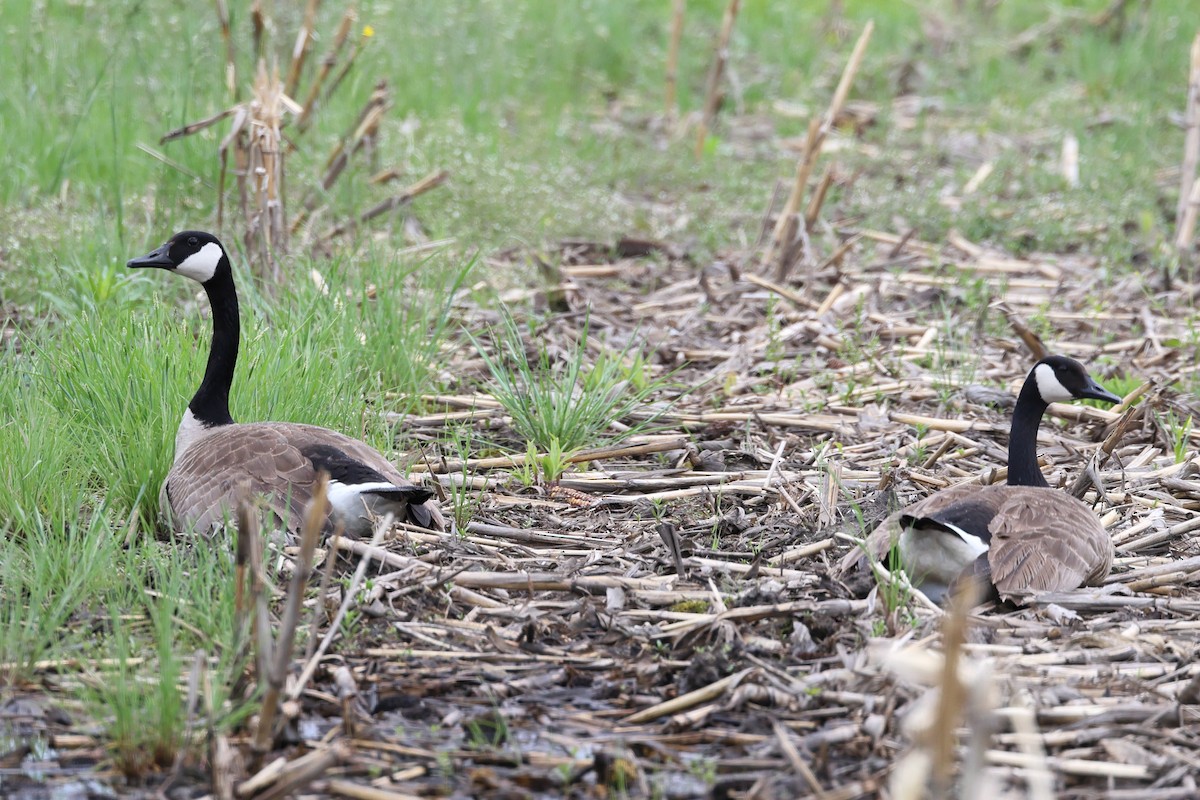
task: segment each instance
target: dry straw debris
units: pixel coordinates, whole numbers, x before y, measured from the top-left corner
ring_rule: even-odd
[[[340,542],[336,550],[371,559],[375,597],[386,611],[387,635],[316,670],[311,686],[332,698],[348,667],[359,697],[374,698],[358,718],[347,774],[363,776],[376,764],[405,777],[375,787],[413,796],[447,789],[467,795],[531,788],[532,796],[584,796],[603,780],[633,780],[667,796],[894,797],[967,796],[987,790],[1031,797],[1185,797],[1200,747],[1194,735],[1200,603],[1200,434],[1172,421],[1195,411],[1168,383],[1186,366],[1181,321],[1122,305],[1123,285],[1088,283],[1096,265],[1085,256],[1012,258],[957,237],[941,245],[898,234],[839,225],[827,251],[853,240],[842,264],[807,278],[815,301],[767,303],[777,290],[727,271],[699,276],[678,247],[563,245],[560,295],[616,341],[638,333],[657,344],[659,369],[687,357],[677,380],[697,388],[659,420],[665,429],[611,447],[573,454],[574,467],[553,485],[524,488],[517,478],[528,456],[430,459],[413,470],[466,488],[478,504],[461,537],[405,528],[388,542]],[[1002,480],[1008,403],[1034,356],[1021,339],[1041,343],[1028,321],[1049,307],[1047,346],[1079,356],[1105,379],[1123,373],[1146,378],[1121,408],[1052,405],[1040,445],[1050,482],[1079,490],[1111,530],[1119,557],[1103,588],[1037,598],[1025,608],[939,609],[913,594],[893,606],[869,578],[846,586],[830,578],[829,565],[892,506],[953,482]],[[505,436],[504,411],[487,395],[426,397],[446,410],[405,420],[410,437],[440,440],[446,425],[471,424],[481,436]],[[978,277],[989,294],[977,353],[946,350],[944,320],[930,321],[929,303],[961,304],[964,273]],[[569,342],[575,332],[568,315],[542,331],[548,342]],[[1097,292],[1111,342],[1092,345]],[[484,367],[464,354],[463,372]],[[467,320],[486,313],[464,305]]]
[[[798,217],[824,131],[847,97],[841,88],[804,143],[793,192],[767,254],[772,276],[744,274],[736,267],[763,251],[725,253],[704,265],[675,243],[625,238],[614,245],[569,241],[547,256],[555,285],[515,298],[563,306],[538,332],[548,347],[570,350],[586,309],[597,349],[640,338],[655,349],[653,369],[692,389],[667,410],[649,403],[619,424],[656,416],[656,432],[565,457],[572,468],[551,484],[521,478],[539,454],[469,457],[432,451],[411,470],[469,497],[471,517],[459,535],[382,525],[374,541],[329,541],[305,657],[290,656],[301,590],[284,603],[284,635],[273,639],[260,550],[248,519],[237,566],[241,623],[258,641],[255,675],[268,698],[251,739],[212,738],[209,765],[217,797],[274,797],[297,791],[349,797],[869,797],[1192,798],[1200,757],[1200,432],[1194,426],[1196,355],[1187,321],[1169,310],[1189,300],[1190,287],[1165,287],[1154,305],[1140,304],[1143,275],[1105,276],[1095,258],[1080,254],[1012,256],[952,233],[941,243],[836,217],[812,226],[836,174],[819,179],[804,219]],[[893,507],[953,483],[1001,481],[1013,391],[1044,348],[1077,356],[1104,382],[1125,380],[1126,401],[1114,409],[1052,404],[1039,443],[1048,480],[1093,505],[1118,551],[1112,575],[1098,588],[1033,598],[1025,607],[935,607],[901,580],[838,582],[830,565]],[[447,426],[459,426],[521,454],[499,402],[487,395],[423,397],[429,414],[398,420],[410,442],[446,441]],[[326,164],[325,177],[335,179],[345,159],[365,148],[388,101],[382,86]],[[60,754],[94,749],[95,741],[66,729],[50,732]],[[303,587],[316,548],[311,541],[285,554]],[[449,368],[483,378],[484,361],[460,347]],[[458,311],[469,326],[484,328],[494,316],[463,301]],[[497,273],[524,263],[526,252],[491,255]],[[339,557],[358,561],[346,586],[331,579]],[[842,81],[847,88],[871,30],[866,29]],[[989,173],[981,170],[963,190],[984,191]]]

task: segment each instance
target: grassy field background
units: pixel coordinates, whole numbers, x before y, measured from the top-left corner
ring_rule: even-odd
[[[849,0],[838,14],[828,4],[746,0],[731,43],[727,101],[702,158],[692,157],[692,139],[660,125],[669,2],[487,0],[480,2],[362,2],[358,21],[374,30],[353,73],[290,164],[288,174],[307,177],[382,76],[396,98],[382,141],[381,161],[416,178],[437,167],[451,171],[448,185],[420,199],[414,209],[430,237],[453,242],[434,254],[396,254],[403,234],[384,225],[331,260],[291,259],[293,275],[318,267],[335,289],[378,301],[333,305],[309,280],[292,280],[275,298],[259,292],[243,270],[238,278],[248,316],[234,399],[235,418],[302,420],[360,434],[386,451],[393,445],[384,412],[409,412],[412,394],[475,391],[437,362],[443,342],[458,336],[446,300],[467,268],[466,292],[480,304],[537,281],[533,270],[494,270],[488,257],[515,248],[532,254],[563,238],[647,237],[682,243],[700,264],[748,249],[758,234],[775,181],[789,181],[796,156],[777,141],[803,135],[809,115],[823,110],[861,25],[872,18],[876,31],[851,97],[875,104],[858,145],[838,153],[839,170],[856,178],[834,188],[828,203],[842,219],[939,243],[951,231],[1018,256],[1038,252],[1094,254],[1100,282],[1171,270],[1173,226],[1187,58],[1196,18],[1192,0],[1130,3],[1121,33],[1085,23],[1109,2]],[[222,657],[233,652],[227,554],[218,546],[180,550],[154,540],[158,488],[170,462],[174,430],[207,355],[207,312],[183,281],[125,271],[124,264],[180,229],[214,226],[220,127],[161,146],[162,133],[225,107],[223,43],[211,2],[12,2],[0,4],[7,53],[0,60],[0,450],[0,678],[9,692],[35,678],[34,662],[52,657],[88,664],[135,654],[146,659],[105,681],[83,668],[57,683],[74,710],[106,733],[123,770],[140,775],[145,744],[167,765],[186,737],[179,677],[198,646]],[[680,65],[679,113],[697,111],[723,2],[689,2]],[[278,3],[270,40],[274,52],[286,53],[303,4]],[[1057,167],[1065,135],[1079,139],[1081,182],[1068,186]],[[328,200],[335,209],[363,208],[374,189],[341,185]],[[956,204],[946,203],[986,160],[996,167],[980,191]],[[244,4],[231,3],[243,51],[249,41]],[[895,103],[903,94],[922,98],[924,112],[910,115]],[[317,29],[331,30],[341,10],[328,3]],[[231,703],[220,724],[233,726],[246,710]],[[1013,44],[1034,26],[1046,26],[1025,48]],[[1173,317],[1192,319],[1190,306],[1172,308]],[[1145,304],[1166,303],[1147,288]]]

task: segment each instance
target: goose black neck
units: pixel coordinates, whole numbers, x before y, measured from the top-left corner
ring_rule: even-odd
[[[1014,411],[1009,443],[1007,484],[1013,486],[1025,486],[1048,487],[1047,482],[1039,467],[1036,452],[1038,431],[1041,419],[1048,406],[1039,395],[1035,380],[1030,379],[1025,382],[1019,395]]]
[[[189,406],[195,418],[206,427],[230,424],[234,423],[229,410],[229,395],[238,353],[240,330],[239,308],[232,275],[227,264],[211,279],[203,284],[210,303],[213,325],[213,335],[207,365],[203,379]]]

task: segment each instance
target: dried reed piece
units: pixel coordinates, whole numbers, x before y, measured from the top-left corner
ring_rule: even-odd
[[[1070,188],[1077,188],[1080,180],[1079,159],[1079,140],[1072,134],[1068,133],[1064,138],[1062,143],[1060,168],[1063,179]]]
[[[1197,219],[1200,214],[1200,177],[1196,178],[1188,195],[1181,223],[1178,229],[1174,245],[1180,254],[1184,254],[1188,249],[1193,241]]]
[[[1176,247],[1181,250],[1191,241],[1191,231],[1185,236],[1185,221],[1191,208],[1191,224],[1195,225],[1196,205],[1200,198],[1196,196],[1197,162],[1200,157],[1200,31],[1193,40],[1190,50],[1190,58],[1185,115],[1185,138],[1176,217]]]
[[[292,662],[292,654],[296,630],[316,547],[327,513],[326,495],[329,477],[323,473],[318,479],[306,508],[301,529],[301,546],[294,567],[271,663],[265,678],[266,684],[256,733],[253,742],[253,749],[260,754],[267,752],[274,743],[276,718],[288,669]]]
[[[354,66],[360,53],[373,34],[364,28],[363,35],[355,38],[352,43],[349,54],[333,76],[324,92],[324,97],[328,98],[337,90]]]
[[[297,121],[297,129],[301,132],[307,131],[318,105],[318,100],[325,82],[332,69],[336,66],[341,53],[357,19],[357,14],[353,7],[349,7],[344,13],[330,48],[322,59],[320,68],[310,87]]]
[[[722,94],[720,90],[721,82],[728,56],[728,47],[734,25],[740,6],[740,0],[730,0],[723,15],[721,28],[717,39],[712,62],[707,80],[705,101],[698,127],[694,152],[697,159],[703,154],[704,146],[720,105]]]
[[[683,30],[686,5],[686,0],[672,0],[672,16],[665,74],[665,88],[664,113],[669,119],[676,114],[676,105],[678,58]]]
[[[987,161],[981,165],[963,187],[961,194],[965,197],[974,194],[992,173],[996,164],[992,161]]]
[[[175,139],[191,135],[207,128],[229,117],[236,113],[238,108],[234,107],[220,112],[208,118],[194,122],[168,132],[160,138],[159,144],[164,144]]]
[[[728,691],[736,687],[756,668],[746,668],[736,673],[729,675],[703,687],[670,700],[633,713],[622,720],[625,725],[640,725],[665,716],[673,715],[722,696]]]
[[[243,499],[238,503],[237,516],[238,542],[236,575],[240,581],[235,588],[235,609],[240,605],[243,609],[243,618],[253,611],[253,636],[258,645],[256,653],[256,667],[260,677],[268,674],[272,658],[272,643],[270,631],[270,615],[263,569],[263,539],[261,535],[257,510],[248,500]],[[243,583],[248,586],[245,594],[239,597]]]
[[[656,437],[651,441],[582,450],[568,457],[565,463],[578,464],[605,459],[627,457],[680,450],[688,444],[686,437],[672,436]],[[527,463],[528,458],[526,453],[516,453],[506,456],[463,460],[445,460],[431,464],[415,464],[410,469],[414,472],[450,473],[491,469],[502,469],[520,467]],[[546,455],[538,453],[538,458],[542,458]]]
[[[1037,719],[1033,709],[1033,703],[1027,692],[1018,693],[1016,705],[1010,710],[1009,717],[1017,739],[1017,743],[1022,752],[1031,763],[1026,772],[1029,800],[1054,800],[1053,776],[1047,763],[1045,750],[1037,726]]]
[[[227,7],[226,0],[215,0],[217,14],[226,51],[225,85],[231,99],[236,103],[239,98],[239,85],[237,80],[236,57],[236,50],[232,36],[229,12]]]
[[[240,648],[247,642],[246,633],[251,627],[251,609],[254,597],[253,578],[250,568],[251,556],[255,540],[258,536],[258,523],[251,504],[244,491],[237,505],[237,529],[235,563],[235,602],[234,635],[233,640]]]
[[[1135,421],[1141,417],[1145,406],[1134,407],[1127,397],[1117,408],[1122,408],[1120,417],[1111,431],[1093,455],[1087,469],[1082,470],[1068,492],[1081,500],[1094,481],[1093,476],[1097,469],[1111,456],[1117,445],[1124,437]],[[1149,384],[1142,384],[1144,389]]]
[[[316,16],[322,0],[308,0],[306,5],[302,23],[297,35],[296,41],[293,47],[292,58],[284,88],[284,92],[289,96],[293,95],[297,86],[312,43]]]
[[[817,800],[829,800],[830,794],[824,791],[817,777],[792,742],[787,728],[776,719],[773,723],[773,731],[780,748],[795,772],[802,777],[812,791]]]
[[[330,623],[327,633],[309,659],[288,694],[290,700],[296,700],[303,691],[328,647],[339,631],[342,620],[352,604],[356,601],[357,592],[364,579],[371,559],[368,555],[364,555],[357,568],[350,584],[347,588],[342,602],[334,618]],[[389,513],[376,525],[371,544],[372,548],[376,547],[390,529],[395,518]],[[342,547],[346,546],[345,540],[339,539],[335,543]],[[352,544],[363,544],[358,541]],[[328,557],[334,557],[332,552]]]
[[[302,203],[300,212],[294,217],[290,228],[293,233],[306,221],[313,210],[318,206],[322,193],[329,191],[344,172],[352,156],[367,147],[367,143],[378,135],[379,126],[391,102],[386,80],[377,83],[368,100],[353,123],[332,147],[324,165],[319,185],[310,189]]]
[[[313,606],[306,643],[304,658],[305,664],[310,661],[317,645],[321,617],[324,611],[324,598],[327,596],[332,579],[332,575],[337,559],[339,544],[344,532],[344,525],[339,521],[330,539],[317,596],[318,600]]]
[[[263,8],[263,0],[253,0],[250,9],[250,13],[253,30],[254,56],[255,63],[263,59],[265,35],[267,28],[266,18]]]
[[[799,212],[808,181],[824,141],[841,111],[862,61],[874,27],[873,21],[868,21],[855,45],[824,117],[813,119],[810,123],[803,150],[798,160],[792,187],[787,200],[777,219],[768,248],[764,253],[760,265],[763,269],[774,259],[776,263],[775,275],[778,282],[784,279],[790,266],[785,257],[798,233],[798,222],[795,215]]]
[[[943,654],[936,717],[932,732],[932,762],[933,798],[948,798],[952,787],[957,730],[967,701],[967,691],[958,669],[966,636],[970,609],[977,604],[981,591],[976,581],[970,580],[963,583],[952,595],[948,614],[944,615],[942,625]]]
[[[413,199],[443,184],[449,177],[449,172],[444,170],[436,170],[398,194],[384,200],[359,215],[357,219],[349,220],[334,226],[322,237],[322,241],[327,243],[334,239],[356,230],[359,225],[364,224],[386,213],[411,203]]]
[[[1096,15],[1089,20],[1090,24],[1097,28],[1104,27],[1115,21],[1120,24],[1124,17],[1129,0],[1111,0],[1110,4],[1101,12]]]
[[[1013,310],[1009,305],[1003,302],[993,303],[992,308],[998,310],[1004,315],[1010,326],[1030,352],[1031,358],[1035,361],[1041,360],[1050,354],[1047,348],[1040,338],[1028,325],[1022,315]]]
[[[376,84],[368,101],[351,127],[333,147],[326,161],[320,184],[322,190],[328,191],[341,175],[351,156],[363,149],[369,139],[376,135],[384,114],[391,105],[390,95],[386,81],[381,80]]]
[[[220,800],[233,800],[234,794],[235,775],[239,773],[238,759],[226,736],[216,730],[217,713],[215,695],[212,684],[212,672],[203,668],[201,676],[206,715],[208,751],[212,791],[213,796]]]
[[[835,161],[829,165],[824,172],[812,197],[805,213],[805,230],[812,230],[820,214],[820,210],[824,203],[827,193],[833,182],[837,165]]]
[[[289,762],[282,758],[269,765],[259,774],[237,786],[237,795],[244,798],[253,796],[255,800],[275,800],[295,794],[310,784],[335,765],[349,761],[353,754],[353,749],[347,741],[339,740]]]
[[[241,190],[253,199],[244,209],[246,215],[244,241],[257,275],[270,286],[279,285],[283,276],[279,256],[287,250],[287,225],[283,191],[284,157],[282,130],[284,113],[288,108],[277,67],[268,72],[265,62],[260,59],[249,106],[251,122],[243,131],[244,139],[245,169],[236,176]]]
[[[329,793],[354,800],[426,800],[422,796],[354,783],[346,780],[332,779],[326,782],[326,788]],[[392,780],[403,780],[394,775]]]

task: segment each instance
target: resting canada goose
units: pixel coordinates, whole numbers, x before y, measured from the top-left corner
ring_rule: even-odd
[[[1048,356],[1035,365],[1024,382],[1014,410],[1009,443],[1007,484],[990,486],[959,484],[935,493],[887,517],[862,544],[844,557],[839,567],[843,575],[867,558],[883,563],[894,545],[909,577],[931,598],[938,600],[963,573],[976,575],[991,587],[991,594],[1005,600],[1032,593],[1069,590],[1101,581],[1110,571],[1113,553],[1111,539],[1088,505],[1066,493],[1049,487],[1037,464],[1036,443],[1039,422],[1049,403],[1085,398],[1117,403],[1122,399],[1098,385],[1078,362],[1063,356]]]
[[[429,491],[407,481],[385,457],[366,444],[329,429],[290,422],[235,423],[229,412],[229,395],[239,346],[239,307],[230,262],[222,245],[212,234],[184,230],[155,251],[127,263],[128,268],[162,268],[201,283],[211,304],[213,336],[204,377],[178,427],[173,464],[160,493],[161,507],[175,531],[206,533],[230,517],[242,486],[264,499],[272,512],[289,530],[296,531],[320,471],[329,473],[327,533],[340,521],[348,535],[361,536],[371,530],[373,518],[391,512],[397,520],[443,530],[444,520]]]

